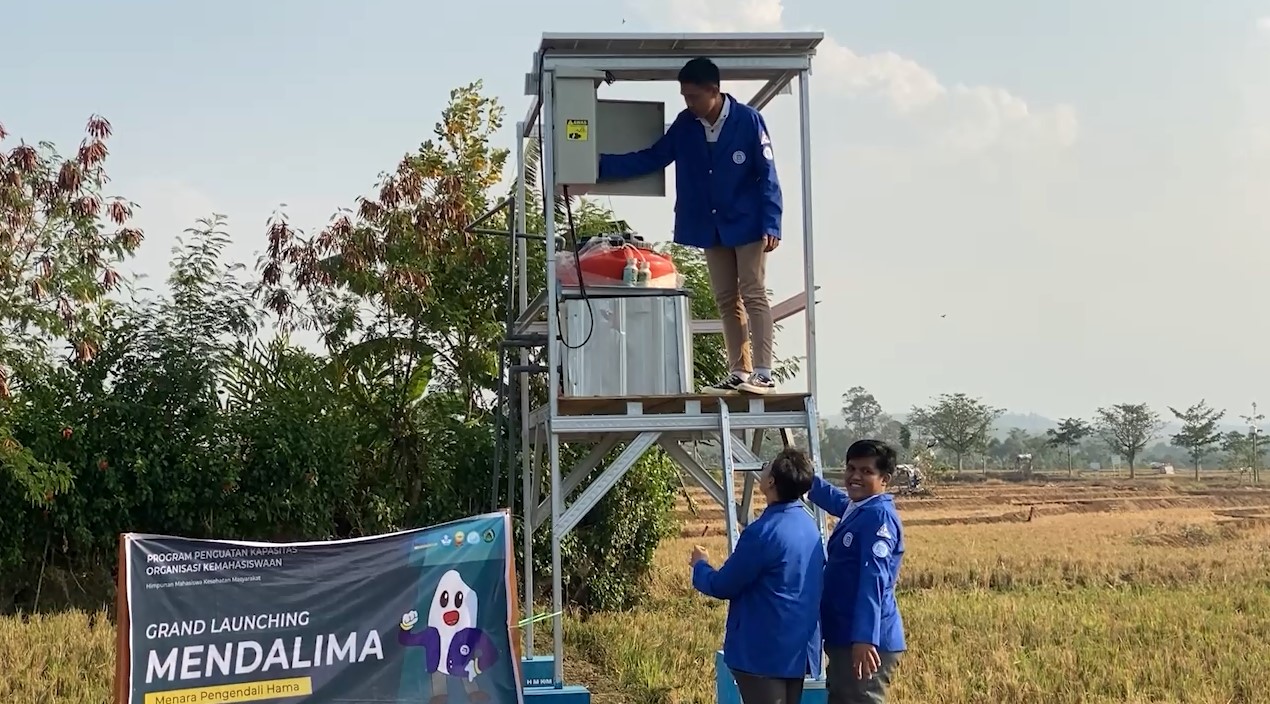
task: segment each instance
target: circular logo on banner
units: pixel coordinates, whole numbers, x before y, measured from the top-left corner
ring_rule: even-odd
[[[844,547],[850,547],[853,542],[853,534],[850,532],[846,532],[842,540]]]
[[[740,150],[733,152],[732,158],[735,164],[739,165],[744,163],[746,159],[746,156],[744,152]]]
[[[875,556],[879,558],[884,558],[888,556],[890,551],[888,545],[883,541],[876,541],[872,547],[872,551]]]

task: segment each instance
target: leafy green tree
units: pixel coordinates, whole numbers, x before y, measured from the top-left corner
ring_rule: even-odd
[[[1095,427],[1098,434],[1111,450],[1129,461],[1130,479],[1135,478],[1135,460],[1147,444],[1158,435],[1163,425],[1157,413],[1150,409],[1147,404],[1130,404],[1125,403],[1097,409]]]
[[[1229,431],[1222,436],[1221,448],[1227,455],[1227,464],[1232,468],[1242,470],[1248,470],[1264,461],[1267,449],[1266,444],[1258,435],[1250,431]]]
[[[398,520],[407,524],[441,519],[441,512],[486,510],[497,464],[507,461],[493,452],[496,431],[514,448],[520,448],[519,429],[493,429],[500,378],[499,352],[509,307],[508,290],[516,284],[509,266],[511,239],[468,232],[466,227],[495,205],[490,191],[501,179],[508,153],[491,145],[503,119],[503,110],[476,82],[454,91],[431,138],[380,179],[377,197],[362,199],[355,210],[340,211],[315,237],[307,238],[280,216],[271,223],[258,293],[286,325],[317,330],[332,352],[334,377],[378,435],[364,439],[368,447],[380,448],[372,459],[377,485],[399,488],[407,510]],[[630,602],[651,565],[651,552],[670,526],[669,502],[678,483],[666,460],[653,451],[645,456],[570,535],[562,580],[583,605],[608,607]],[[551,210],[563,243],[620,228],[613,214],[594,203],[571,198],[568,211],[563,198],[555,198]],[[526,178],[526,229],[541,232],[544,209],[536,199],[536,155],[531,149]],[[677,251],[678,264],[692,286],[706,285],[701,257]],[[530,290],[544,287],[542,243],[530,246]],[[451,470],[428,466],[440,446],[450,453]],[[566,445],[560,461],[567,470],[586,450]],[[516,481],[509,496],[499,487],[500,500],[524,504]],[[530,386],[537,404],[545,402],[545,386],[539,377]],[[490,230],[506,229],[506,211],[487,222]],[[541,532],[535,555],[549,557],[546,531]],[[453,437],[469,437],[467,448],[446,445]],[[697,364],[719,363],[718,356],[701,353]],[[536,560],[535,568],[549,575],[550,563]],[[373,486],[359,489],[375,496]]]
[[[964,469],[964,456],[969,452],[986,449],[994,423],[1005,411],[984,404],[980,399],[970,397],[964,393],[942,394],[933,404],[926,407],[913,407],[909,417],[909,424],[918,428],[944,448],[954,453],[959,471]]]
[[[1046,431],[1046,441],[1051,447],[1060,448],[1065,448],[1069,479],[1073,474],[1073,450],[1080,445],[1081,441],[1093,433],[1093,428],[1083,420],[1075,418],[1065,418],[1060,421],[1057,429],[1050,429]]]
[[[861,386],[854,386],[842,395],[842,406],[841,411],[846,429],[852,438],[857,439],[876,436],[879,428],[880,421],[884,415],[881,405],[874,396]]]
[[[1195,479],[1199,480],[1201,459],[1209,452],[1212,447],[1220,443],[1223,436],[1219,428],[1219,423],[1226,411],[1210,408],[1203,399],[1183,412],[1170,406],[1169,410],[1183,423],[1180,431],[1171,436],[1172,444],[1187,450],[1194,467]]]
[[[1255,401],[1250,414],[1240,416],[1243,421],[1249,425],[1248,437],[1250,442],[1249,455],[1251,466],[1252,480],[1254,484],[1259,484],[1261,452],[1260,427],[1265,418],[1264,414],[1258,413]]]

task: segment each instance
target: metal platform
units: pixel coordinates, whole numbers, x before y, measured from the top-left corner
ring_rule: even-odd
[[[515,217],[507,234],[516,244],[519,318],[508,321],[508,344],[520,347],[520,362],[511,373],[519,379],[523,540],[524,612],[534,613],[533,534],[550,520],[552,556],[553,689],[563,692],[563,600],[561,542],[643,454],[659,447],[725,509],[730,550],[748,517],[765,429],[780,429],[782,441],[789,444],[793,429],[804,429],[817,474],[821,467],[818,443],[818,418],[814,396],[817,374],[809,84],[812,60],[824,34],[816,32],[733,34],[544,34],[525,78],[525,95],[532,97],[525,119],[517,124]],[[796,83],[799,115],[798,148],[781,151],[799,158],[801,179],[784,187],[786,203],[801,201],[801,223],[786,223],[787,240],[802,235],[803,291],[773,306],[777,321],[802,312],[806,344],[802,366],[808,385],[807,392],[725,397],[699,395],[572,398],[563,396],[561,383],[560,312],[566,293],[556,276],[556,250],[560,227],[549,217],[540,238],[550,245],[545,248],[546,290],[529,292],[527,240],[540,237],[526,233],[526,140],[540,140],[544,177],[534,198],[558,192],[554,177],[555,77],[582,70],[603,72],[610,81],[674,81],[685,62],[697,56],[708,56],[720,67],[723,82],[764,81],[764,85],[747,103],[760,110]],[[718,443],[721,474],[704,468],[684,443],[704,440]],[[561,471],[561,443],[590,445],[589,453],[565,473]],[[546,379],[545,402],[532,409],[530,374],[542,374]],[[720,333],[718,320],[692,320],[692,334]],[[531,621],[522,629],[524,654],[532,660],[535,624]],[[735,473],[745,478],[740,502],[735,499]],[[810,508],[824,533],[823,512]],[[551,489],[539,491],[548,475]],[[541,358],[530,360],[535,345]]]
[[[803,392],[763,395],[741,395],[724,397],[702,394],[658,396],[559,398],[557,414],[553,422],[549,406],[541,406],[529,415],[528,424],[530,430],[548,425],[566,441],[585,440],[597,433],[656,431],[686,439],[698,438],[704,432],[718,433],[720,405],[725,404],[731,416],[731,427],[735,430],[752,430],[806,427],[808,420],[806,404],[811,395]]]

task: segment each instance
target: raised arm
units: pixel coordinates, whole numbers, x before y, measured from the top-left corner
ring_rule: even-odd
[[[767,548],[757,530],[747,529],[742,531],[733,552],[717,571],[704,559],[697,561],[692,568],[692,586],[705,595],[722,600],[732,599],[744,591],[744,589],[754,582],[767,566]]]
[[[808,499],[815,505],[836,518],[842,518],[849,503],[849,499],[846,492],[827,481],[820,476],[814,476],[812,488],[807,495]]]
[[[674,142],[681,119],[677,118],[664,135],[649,147],[643,150],[622,154],[601,154],[599,161],[599,180],[617,180],[638,177],[667,167],[675,159]]]
[[[434,628],[426,627],[420,631],[413,631],[414,626],[418,623],[418,615],[416,611],[411,611],[403,615],[398,634],[398,643],[403,646],[423,648],[425,660],[430,671],[435,669],[441,657],[439,632]]]

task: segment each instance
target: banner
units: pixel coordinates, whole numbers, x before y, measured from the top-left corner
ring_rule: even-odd
[[[514,647],[516,614],[510,516],[496,513],[389,535],[329,542],[277,543],[207,540],[136,534],[122,535],[117,704],[349,703],[524,704]]]

